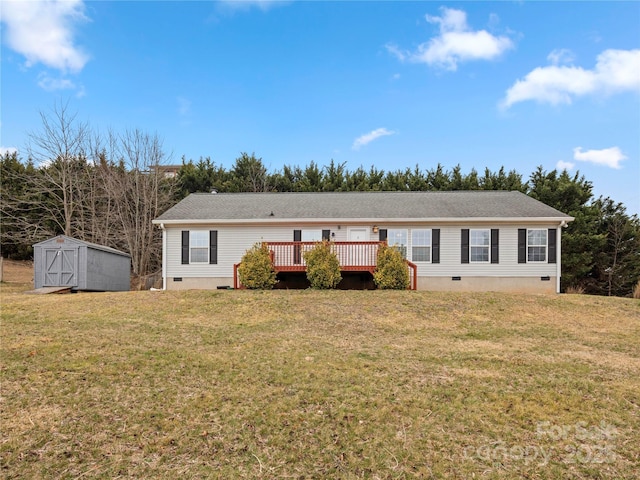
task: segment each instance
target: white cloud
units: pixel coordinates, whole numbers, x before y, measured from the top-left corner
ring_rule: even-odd
[[[440,35],[418,46],[416,52],[406,52],[391,44],[386,46],[387,50],[394,55],[401,61],[407,60],[418,63],[424,63],[451,71],[455,71],[461,62],[477,60],[491,60],[495,59],[514,46],[512,41],[508,37],[502,36],[495,36],[485,30],[471,30],[467,24],[466,11],[441,7],[441,17],[426,15],[426,20],[430,23],[439,25]],[[490,23],[495,24],[499,19],[493,14],[490,18]]]
[[[4,156],[6,154],[10,154],[17,153],[18,151],[18,149],[14,147],[6,147],[0,146],[0,155]]]
[[[38,77],[38,85],[42,88],[47,91],[68,90],[74,90],[76,87],[75,83],[71,80],[67,78],[54,78],[43,72]]]
[[[246,10],[251,8],[256,7],[263,11],[266,11],[275,6],[281,6],[289,3],[289,1],[277,0],[222,0],[218,3],[221,5],[228,8],[238,10]]]
[[[352,146],[352,150],[358,150],[362,147],[379,138],[383,136],[393,135],[397,132],[389,130],[385,128],[378,128],[355,139]]]
[[[75,90],[77,99],[86,96],[86,91],[83,85],[77,85],[75,82],[68,78],[63,77],[57,78],[51,76],[45,72],[41,72],[38,76],[38,86],[46,91],[53,92],[61,90]]]
[[[621,169],[620,161],[621,162],[629,157],[624,155],[618,147],[614,147],[598,150],[592,150],[582,151],[582,147],[576,147],[574,150],[574,159],[578,161],[588,162],[593,164],[606,166],[615,169]]]
[[[570,64],[574,62],[575,56],[571,50],[567,49],[554,49],[547,57],[550,63],[554,65],[565,64]]]
[[[183,117],[190,115],[192,102],[188,99],[184,97],[180,96],[178,98],[177,96],[178,110],[178,114],[182,117]]]
[[[570,104],[573,98],[589,94],[596,95],[606,95],[626,91],[640,91],[640,49],[638,50],[606,50],[598,55],[596,64],[593,70],[586,70],[581,67],[552,65],[536,68],[508,89],[505,97],[499,105],[503,108],[508,108],[516,103],[529,100],[533,100],[554,105],[561,104]],[[552,61],[561,59],[563,55],[558,55],[555,50],[547,57]]]
[[[87,54],[74,43],[74,28],[77,24],[88,20],[84,13],[84,4],[82,0],[30,0],[26,1],[2,0],[2,16],[1,20],[4,25],[4,38],[8,46],[26,58],[26,66],[30,67],[38,63],[65,72],[72,72],[76,73],[82,70],[89,58]]]
[[[561,160],[557,162],[556,167],[557,169],[562,170],[571,170],[573,169],[575,165],[573,162],[569,162]]]
[[[402,62],[404,62],[410,56],[409,52],[402,51],[397,45],[390,43],[386,45],[385,46],[385,47],[389,53],[390,53],[400,60]]]

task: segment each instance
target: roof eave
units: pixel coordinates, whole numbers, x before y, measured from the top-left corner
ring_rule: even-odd
[[[559,216],[555,217],[436,217],[414,218],[341,218],[293,218],[241,219],[153,219],[152,223],[158,225],[177,225],[192,224],[197,225],[212,224],[235,225],[249,224],[256,225],[303,224],[366,223],[412,223],[416,222],[425,223],[508,223],[567,223],[573,221],[575,217],[567,216]]]

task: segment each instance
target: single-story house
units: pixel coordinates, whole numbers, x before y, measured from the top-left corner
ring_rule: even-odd
[[[191,194],[153,221],[163,231],[163,284],[165,289],[209,289],[238,286],[234,271],[245,252],[258,242],[268,242],[277,272],[305,272],[303,251],[322,239],[333,241],[343,272],[373,273],[380,241],[399,247],[404,253],[412,280],[412,288],[420,290],[559,292],[561,271],[560,239],[562,230],[573,218],[520,192],[514,191],[431,191],[427,192],[372,192]]]

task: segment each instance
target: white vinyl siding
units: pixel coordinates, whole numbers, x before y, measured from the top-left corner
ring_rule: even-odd
[[[531,277],[556,276],[556,264],[540,263],[519,264],[517,251],[518,239],[518,228],[526,228],[526,225],[519,224],[507,225],[488,225],[489,228],[500,228],[500,264],[494,264],[487,262],[483,262],[464,264],[460,264],[460,230],[468,225],[461,225],[433,226],[440,229],[440,264],[432,263],[418,268],[418,277],[438,276],[449,277],[456,276],[493,277],[497,276],[512,277]]]
[[[431,252],[432,240],[431,229],[412,229],[411,236],[411,260],[414,262],[431,262]]]
[[[547,229],[529,229],[527,232],[527,262],[546,262],[547,258],[546,252],[547,250]]]
[[[185,224],[165,227],[166,255],[163,266],[167,278],[182,277],[204,278],[209,277],[228,278],[231,285],[233,276],[233,265],[239,263],[244,253],[257,242],[266,241],[292,241],[294,229],[306,230],[304,226],[271,225],[267,226],[251,225],[223,225],[215,224],[194,226]],[[412,252],[413,231],[440,228],[440,263],[423,263],[418,266],[418,277],[438,276],[442,277],[465,276],[483,277],[481,276],[528,277],[557,276],[556,264],[537,262],[518,264],[517,248],[518,244],[518,228],[532,229],[531,225],[519,223],[495,225],[487,223],[485,229],[500,228],[500,264],[493,264],[486,262],[460,264],[460,228],[469,228],[469,224],[449,224],[445,225],[434,223],[415,225],[407,224],[385,225],[378,221],[379,228],[387,228],[389,233],[400,230],[404,232],[404,245]],[[218,230],[218,263],[214,265],[204,263],[181,265],[181,230]],[[337,241],[349,241],[348,232],[351,227],[358,228],[366,227],[371,232],[371,225],[341,222],[339,229],[337,224],[311,226],[308,230],[329,230],[336,235],[331,239]],[[540,224],[539,229],[553,228],[558,225],[548,224]],[[377,240],[377,234],[371,234],[371,240]]]
[[[239,263],[245,252],[258,242],[267,241],[291,242],[293,238],[293,229],[301,229],[296,226],[231,226],[212,224],[205,227],[184,225],[173,227],[166,227],[166,266],[166,278],[182,277],[189,278],[221,277],[233,278],[233,265]],[[217,230],[217,237],[218,253],[217,264],[199,263],[181,265],[181,230],[195,231],[200,229]],[[317,230],[330,229],[336,233],[335,241],[347,241],[347,229],[343,227],[340,231],[334,226],[323,226]],[[309,230],[316,230],[314,227]]]

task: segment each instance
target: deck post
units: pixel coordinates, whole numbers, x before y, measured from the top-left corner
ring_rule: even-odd
[[[239,264],[234,264],[233,271],[233,281],[234,289],[238,289],[239,288],[238,279],[238,268]]]
[[[405,259],[405,263],[406,263],[410,271],[410,283],[408,289],[411,290],[417,290],[417,266],[416,264]]]

